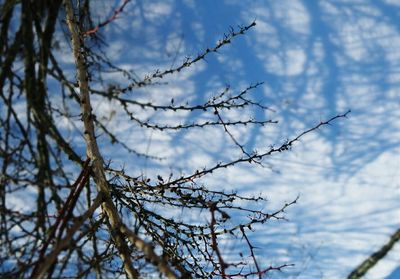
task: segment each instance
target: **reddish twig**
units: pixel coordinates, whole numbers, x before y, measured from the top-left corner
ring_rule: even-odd
[[[85,163],[84,167],[77,181],[75,182],[70,194],[65,205],[63,209],[65,208],[68,210],[63,214],[66,215],[62,218],[62,222],[58,230],[58,233],[57,240],[62,238],[62,234],[66,226],[68,220],[71,218],[73,210],[80,194],[84,186],[87,182],[89,178],[90,170],[88,166],[90,159],[88,158]]]
[[[40,264],[51,241],[54,237],[58,231],[58,238],[60,238],[65,227],[66,222],[72,213],[73,206],[81,190],[83,186],[86,182],[88,178],[89,174],[89,169],[90,157],[85,162],[82,171],[73,185],[70,193],[64,205],[60,210],[54,225],[49,234],[46,241],[44,242],[41,250],[39,256],[37,263],[31,274],[31,278],[35,278],[34,277]]]
[[[85,163],[84,167],[79,177],[72,188],[69,196],[65,204],[63,209],[67,208],[63,218],[61,214],[58,218],[62,218],[62,221],[59,227],[57,235],[55,239],[55,243],[59,243],[61,241],[62,237],[64,231],[67,226],[68,220],[70,220],[77,201],[81,191],[86,184],[89,179],[90,173],[90,169],[88,166],[90,159],[88,158]],[[48,279],[52,279],[52,274],[57,262],[56,258],[51,266],[48,271]],[[56,227],[54,231],[57,231],[57,227]]]
[[[124,0],[124,1],[120,7],[113,12],[112,16],[103,22],[99,24],[94,28],[86,31],[83,34],[83,36],[87,36],[95,33],[101,28],[108,24],[117,19],[118,15],[122,13],[125,7],[130,0]]]
[[[57,258],[61,251],[65,249],[70,245],[73,240],[73,236],[77,230],[81,227],[84,222],[93,215],[94,211],[100,206],[103,201],[104,196],[100,192],[94,200],[92,204],[84,214],[78,217],[64,238],[55,244],[52,251],[41,261],[36,264],[35,268],[37,271],[33,274],[31,276],[32,279],[36,279],[43,278],[47,271],[49,276],[48,278],[52,278],[51,273],[53,269],[52,265],[53,266]],[[86,232],[82,232],[78,238],[78,239],[90,232],[88,231]]]

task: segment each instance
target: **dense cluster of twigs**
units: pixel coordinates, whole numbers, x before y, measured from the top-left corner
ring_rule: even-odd
[[[113,22],[130,1],[124,1],[109,18],[96,25],[92,23],[89,1],[53,0],[28,0],[16,1],[6,0],[0,7],[1,27],[0,62],[1,66],[0,79],[0,161],[1,167],[0,186],[0,223],[1,229],[0,278],[67,278],[105,277],[123,275],[129,278],[157,274],[170,278],[187,277],[211,277],[234,278],[259,277],[273,270],[281,270],[289,265],[285,263],[279,266],[262,266],[256,257],[249,233],[257,224],[262,224],[271,219],[282,219],[285,209],[297,201],[288,202],[274,212],[267,212],[257,209],[257,205],[267,202],[263,197],[245,197],[236,193],[212,190],[202,184],[201,179],[215,171],[246,162],[262,163],[264,157],[287,150],[304,135],[347,114],[339,115],[308,130],[278,146],[272,146],[261,152],[247,151],[229,130],[234,125],[264,125],[277,123],[269,119],[246,119],[224,120],[224,113],[229,110],[237,110],[253,106],[266,111],[271,109],[252,99],[250,93],[262,83],[254,84],[237,93],[232,93],[229,87],[200,104],[176,104],[173,98],[167,105],[137,100],[128,94],[138,88],[158,83],[167,75],[176,74],[202,60],[209,54],[215,52],[255,26],[255,22],[231,30],[214,46],[206,49],[193,58],[187,58],[177,67],[157,71],[140,79],[115,66],[99,54],[100,49],[88,46],[88,42],[100,42],[98,35],[102,27]],[[137,156],[147,156],[150,160],[155,158],[125,143],[109,129],[102,119],[95,116],[91,106],[91,96],[114,102],[134,126],[161,131],[213,127],[222,127],[242,155],[235,159],[197,170],[190,174],[148,177],[140,173],[130,174],[123,169],[116,169],[105,163],[96,139],[100,134]],[[139,110],[166,111],[208,112],[213,120],[184,123],[163,124],[140,118]],[[76,80],[70,79],[71,75],[57,58],[57,51],[52,45],[55,34],[64,32],[66,41],[71,40],[71,53],[74,57],[76,66]],[[105,67],[118,71],[131,83],[125,87],[114,85],[92,86],[98,71]],[[228,238],[242,243],[248,256],[234,259],[227,258],[220,243]],[[74,136],[69,139],[59,121],[64,116],[77,127]],[[237,222],[230,219],[233,215],[244,217]],[[77,118],[70,113],[80,109],[80,114]],[[77,147],[85,142],[85,151]],[[22,205],[15,201],[29,201]]]

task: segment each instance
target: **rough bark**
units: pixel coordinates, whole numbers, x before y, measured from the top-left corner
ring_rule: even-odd
[[[102,205],[103,212],[108,218],[115,243],[119,251],[128,278],[138,278],[138,273],[134,268],[132,264],[127,243],[124,237],[128,237],[131,242],[135,247],[143,252],[150,260],[158,265],[159,270],[165,274],[169,278],[177,278],[176,274],[172,271],[168,265],[153,251],[152,247],[141,239],[124,225],[120,216],[116,208],[111,199],[110,190],[106,177],[104,167],[104,162],[98,146],[95,134],[94,121],[92,114],[92,110],[89,91],[89,81],[86,63],[85,62],[84,45],[79,26],[75,20],[72,4],[69,0],[64,0],[64,4],[66,10],[67,24],[71,34],[72,48],[77,71],[77,79],[79,84],[82,119],[85,129],[84,133],[87,149],[87,156],[92,160],[92,165],[93,177],[98,190],[104,197],[104,201]]]
[[[393,248],[394,244],[400,240],[400,229],[399,229],[393,234],[392,234],[388,242],[384,245],[377,251],[370,256],[365,260],[355,269],[349,274],[348,279],[355,279],[360,278],[363,276],[382,259],[384,258],[389,251]]]

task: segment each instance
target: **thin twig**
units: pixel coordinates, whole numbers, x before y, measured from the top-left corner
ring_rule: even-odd
[[[262,274],[259,266],[256,259],[254,252],[254,247],[250,242],[246,234],[243,226],[240,226],[240,231],[241,229],[242,234],[245,239],[250,250],[250,253],[254,263],[257,270],[258,275],[260,279],[262,278]]]
[[[217,237],[215,231],[216,220],[215,217],[215,212],[217,209],[217,204],[215,203],[211,203],[210,205],[211,219],[210,226],[212,245],[212,249],[216,252],[219,263],[221,275],[222,278],[225,279],[226,277],[225,269],[227,265],[224,261],[218,246]]]
[[[103,22],[97,25],[95,28],[86,31],[81,35],[86,36],[91,35],[95,33],[101,28],[105,26],[113,21],[117,19],[118,15],[122,13],[123,11],[123,10],[130,0],[124,0],[124,1],[120,7],[113,12],[112,16]]]
[[[84,167],[81,172],[76,181],[71,187],[71,191],[63,207],[59,212],[55,223],[48,236],[46,241],[43,244],[41,251],[40,251],[38,260],[32,273],[31,277],[32,279],[35,275],[40,262],[42,261],[46,251],[50,243],[53,239],[58,230],[59,232],[59,238],[62,234],[62,229],[65,223],[68,221],[65,215],[70,209],[71,202],[74,198],[74,195],[77,188],[81,188],[82,181],[85,181],[88,174],[88,170],[90,159],[88,158],[85,162]]]

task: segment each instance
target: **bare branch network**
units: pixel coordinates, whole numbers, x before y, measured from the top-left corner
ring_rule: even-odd
[[[273,271],[280,271],[293,265],[287,262],[276,266],[265,265],[252,244],[250,232],[270,220],[282,220],[286,209],[296,203],[296,199],[271,212],[264,212],[266,200],[263,196],[247,197],[234,192],[218,190],[203,184],[203,178],[241,163],[263,163],[263,158],[288,150],[305,135],[346,116],[349,112],[335,116],[276,146],[271,146],[257,152],[247,149],[231,130],[237,126],[271,125],[278,123],[270,119],[241,118],[233,119],[227,116],[227,111],[242,111],[246,109],[273,110],[250,95],[263,84],[256,83],[236,92],[228,86],[203,102],[195,103],[177,101],[172,98],[159,103],[135,98],[134,92],[144,87],[161,86],[165,77],[179,74],[229,44],[240,35],[245,35],[256,23],[231,28],[214,46],[207,48],[192,58],[188,57],[180,65],[163,70],[157,70],[141,78],[131,72],[120,68],[102,54],[102,40],[100,34],[106,25],[114,23],[134,1],[125,0],[106,18],[95,25],[89,1],[53,0],[6,1],[1,5],[0,84],[1,120],[0,147],[1,164],[0,191],[1,231],[0,274],[1,278],[90,278],[117,277],[138,278],[157,274],[169,278],[211,277],[234,278],[261,277]],[[142,173],[131,173],[123,168],[116,168],[110,163],[114,158],[105,158],[101,140],[132,155],[127,164],[135,163],[135,158],[156,161],[162,159],[128,143],[110,129],[109,120],[96,116],[93,110],[93,103],[113,103],[117,112],[125,117],[135,129],[168,132],[210,128],[222,130],[240,155],[232,160],[220,162],[186,174],[157,175],[149,178]],[[143,112],[206,113],[209,119],[196,119],[191,122],[161,122],[143,117]],[[77,80],[71,80],[71,71],[61,61],[54,43],[55,37],[64,39],[75,62],[74,74]],[[127,86],[110,83],[101,76],[108,71],[119,73],[126,81]],[[244,248],[238,256],[232,258],[224,248],[227,241],[237,242]],[[72,136],[66,131],[63,119],[74,126]],[[16,209],[15,200],[27,200],[22,209]]]

